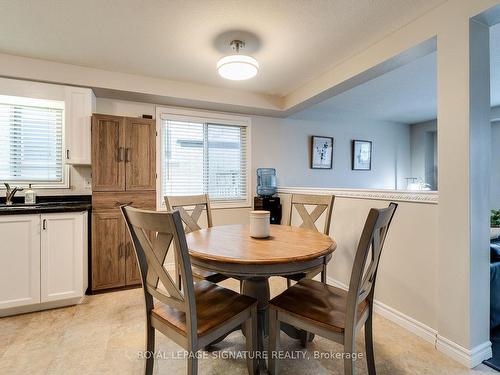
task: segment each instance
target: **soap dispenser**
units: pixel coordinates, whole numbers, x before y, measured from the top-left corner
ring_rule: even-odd
[[[28,190],[25,191],[25,204],[35,204],[36,202],[36,194],[33,189],[32,191],[32,186],[30,183],[29,186]]]

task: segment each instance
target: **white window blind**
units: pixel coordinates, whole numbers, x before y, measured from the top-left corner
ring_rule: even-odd
[[[63,108],[59,106],[52,107],[31,105],[17,104],[13,97],[6,97],[12,100],[0,100],[0,181],[13,182],[54,183],[63,182]]]
[[[162,120],[162,141],[163,162],[162,167],[162,189],[163,195],[191,195],[207,193],[212,201],[246,201],[247,197],[247,126],[242,126],[211,123],[206,122]]]

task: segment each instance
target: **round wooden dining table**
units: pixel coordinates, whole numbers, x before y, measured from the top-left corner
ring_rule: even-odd
[[[249,225],[226,225],[217,226],[188,233],[186,237],[192,264],[199,268],[220,273],[237,279],[242,280],[242,293],[255,298],[258,302],[258,340],[259,350],[263,349],[263,339],[267,333],[267,310],[270,297],[269,284],[269,276],[284,276],[302,273],[307,274],[319,269],[330,260],[333,252],[336,248],[336,243],[329,236],[313,230],[290,226],[276,225],[271,225],[269,238],[259,239],[250,237]],[[299,338],[292,326],[283,330],[292,337]]]

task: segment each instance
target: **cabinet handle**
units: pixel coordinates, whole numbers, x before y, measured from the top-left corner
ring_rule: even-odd
[[[131,149],[130,148],[126,148],[125,155],[125,160],[126,162],[130,162]]]
[[[42,229],[45,230],[47,229],[47,220],[45,219],[43,219],[42,224]]]
[[[123,244],[120,244],[119,247],[118,255],[120,259],[123,255]]]
[[[118,150],[118,161],[120,162],[124,160],[124,149],[123,147],[119,147]]]
[[[70,151],[68,148],[66,151],[66,159],[68,159],[69,161],[70,157]]]

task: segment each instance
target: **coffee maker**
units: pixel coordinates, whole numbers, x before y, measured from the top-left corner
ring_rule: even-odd
[[[276,170],[273,168],[257,168],[257,195],[254,199],[254,210],[265,210],[270,212],[270,224],[281,224],[282,212],[282,207],[280,202],[280,198],[276,195],[277,190],[276,179]]]

